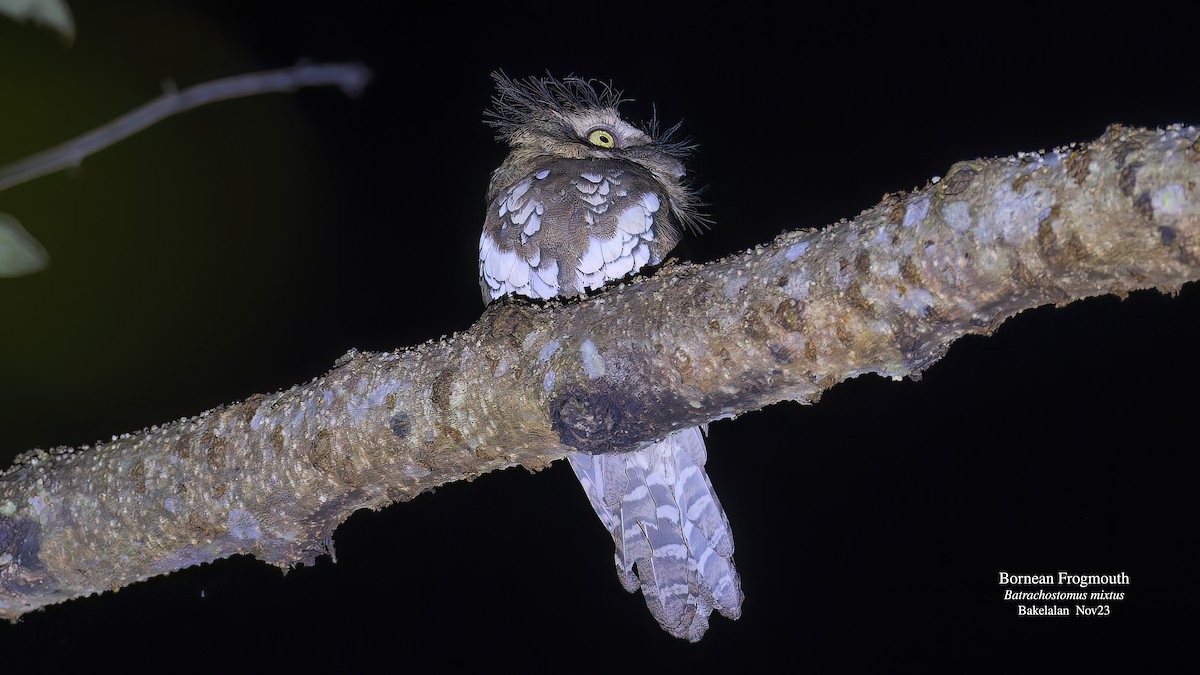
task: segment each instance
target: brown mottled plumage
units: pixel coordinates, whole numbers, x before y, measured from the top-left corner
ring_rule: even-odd
[[[511,151],[492,177],[488,192],[488,207],[480,242],[480,283],[485,303],[509,293],[539,299],[580,295],[661,262],[681,237],[680,226],[698,225],[694,192],[685,184],[683,162],[692,148],[684,141],[672,140],[675,127],[658,137],[655,122],[639,130],[618,115],[619,91],[578,78],[515,81],[495,73],[497,92],[488,120]],[[568,458],[598,516],[615,541],[617,574],[629,592],[642,588],[648,606],[664,629],[676,636],[698,641],[705,631],[712,608],[731,618],[739,617],[742,594],[732,560],[733,542],[727,519],[703,469],[706,453],[700,428],[679,431],[640,451],[599,455],[574,454]],[[585,335],[559,348],[579,349],[583,358],[602,358]]]

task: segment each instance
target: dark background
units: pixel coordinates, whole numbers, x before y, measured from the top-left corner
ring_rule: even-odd
[[[348,349],[389,350],[464,329],[479,315],[476,250],[487,177],[505,153],[481,122],[494,68],[517,76],[572,73],[611,80],[637,100],[623,108],[629,118],[679,120],[701,147],[692,165],[716,226],[677,250],[683,258],[704,262],[767,241],[785,228],[824,226],[874,205],[885,192],[916,188],[957,161],[1094,139],[1112,122],[1151,126],[1200,121],[1192,19],[1159,5],[1126,7],[1121,16],[1064,14],[1007,4],[972,18],[964,5],[774,13],[747,6],[723,15],[685,6],[504,5],[482,13],[456,4],[159,1],[74,4],[79,36],[69,50],[51,32],[0,20],[0,164],[85,132],[156,96],[168,79],[181,86],[306,59],[363,61],[377,77],[358,101],[328,89],[226,102],[177,116],[62,173],[0,193],[0,209],[17,216],[52,254],[50,270],[0,285],[0,462],[28,448],[89,443],[310,379]],[[622,591],[612,570],[612,546],[564,464],[535,475],[516,469],[445,487],[410,503],[356,515],[336,531],[338,560],[281,573],[250,558],[226,560],[47,609],[0,628],[1,669],[27,658],[58,668],[395,667],[682,670],[778,665],[813,672],[1116,670],[1160,673],[1179,668],[1195,635],[1196,577],[1194,495],[1200,294],[1191,284],[1177,298],[1142,292],[1026,312],[988,338],[964,338],[918,382],[862,377],[835,387],[814,407],[784,404],[711,426],[709,470],[733,526],[746,601],[738,623],[716,618],[702,643],[688,645],[661,633],[639,597]],[[996,573],[1054,573],[1128,573],[1133,585],[1107,618],[1017,618]]]

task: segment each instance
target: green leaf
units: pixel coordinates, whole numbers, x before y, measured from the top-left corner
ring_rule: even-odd
[[[49,257],[42,245],[27,232],[16,219],[0,211],[0,277],[14,277],[29,274],[45,268],[49,261]]]
[[[57,31],[69,42],[73,41],[75,32],[73,17],[65,0],[0,0],[0,14],[5,14],[17,21],[22,21],[40,23]]]

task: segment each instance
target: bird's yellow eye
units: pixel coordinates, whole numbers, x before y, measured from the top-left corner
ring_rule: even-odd
[[[594,145],[603,148],[611,148],[615,147],[615,138],[609,130],[602,128],[598,128],[591,131],[588,136],[588,141]]]

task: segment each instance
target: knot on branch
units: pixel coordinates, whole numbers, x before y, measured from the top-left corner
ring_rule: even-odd
[[[630,416],[629,401],[616,398],[610,392],[573,388],[563,392],[556,400],[551,402],[551,422],[553,430],[558,433],[562,443],[590,454],[599,454],[627,449],[619,440],[627,440],[628,432],[622,432],[622,421]],[[635,413],[631,419],[638,419]]]
[[[525,336],[531,329],[537,317],[537,307],[528,303],[506,296],[503,300],[491,303],[480,320],[481,328],[484,335],[506,340],[514,345],[520,345]]]

